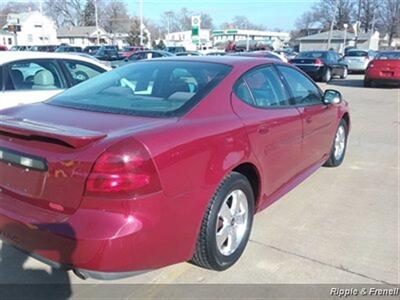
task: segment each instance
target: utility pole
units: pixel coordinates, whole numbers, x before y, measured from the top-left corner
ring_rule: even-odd
[[[140,46],[144,45],[143,44],[143,0],[139,0],[139,5],[140,21]]]
[[[101,44],[100,43],[99,33],[98,18],[98,13],[97,0],[94,1],[95,9],[95,21],[96,29],[97,41],[97,45]]]
[[[45,44],[44,41],[43,26],[43,20],[41,17],[41,38],[43,46]],[[43,15],[42,0],[40,0],[39,3],[39,10],[42,17]]]
[[[334,10],[331,23],[330,26],[329,36],[328,39],[327,49],[328,51],[331,47],[331,43],[333,31],[334,25],[336,21],[336,15],[338,7],[339,2],[338,1],[340,0],[336,0],[335,3]]]
[[[355,47],[357,48],[358,39],[358,35],[359,35],[361,20],[360,22],[361,16],[361,0],[359,0],[358,3],[358,7],[356,27],[357,27],[355,31],[356,32],[355,37]]]

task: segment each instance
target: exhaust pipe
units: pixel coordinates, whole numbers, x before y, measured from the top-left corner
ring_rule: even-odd
[[[73,273],[78,277],[83,280],[86,280],[88,277],[88,275],[76,269],[73,269]]]

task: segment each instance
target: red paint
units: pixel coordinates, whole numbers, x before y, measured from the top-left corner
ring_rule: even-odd
[[[191,259],[205,208],[223,178],[236,167],[244,163],[253,165],[259,175],[260,187],[256,206],[258,211],[272,203],[307,177],[325,161],[330,150],[339,121],[348,110],[346,102],[336,105],[317,105],[305,108],[289,107],[282,109],[259,109],[246,105],[232,93],[232,86],[242,74],[253,67],[278,62],[260,58],[200,58],[200,60],[220,61],[233,66],[231,73],[195,107],[181,118],[148,118],[88,112],[41,104],[12,108],[1,113],[7,116],[0,125],[0,147],[47,159],[48,171],[28,171],[0,162],[0,226],[1,238],[23,249],[76,268],[113,272],[153,269]],[[122,183],[117,190],[113,189],[110,175],[119,175]],[[131,186],[125,179],[132,174],[140,177],[140,184]],[[25,126],[23,119],[39,122],[35,129]],[[123,154],[130,156],[125,165],[116,163]],[[48,207],[63,207],[64,211],[56,211]],[[55,128],[58,133],[50,132],[49,123]],[[26,191],[21,183],[23,177]],[[61,134],[56,128],[64,129]],[[29,137],[31,131],[35,137]]]
[[[383,82],[387,81],[388,82],[395,82],[400,83],[400,59],[375,59],[369,63],[365,75],[366,80],[370,80]]]

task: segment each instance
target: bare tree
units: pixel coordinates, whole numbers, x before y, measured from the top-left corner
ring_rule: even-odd
[[[101,21],[101,24],[107,32],[113,33],[120,32],[125,32],[129,31],[130,15],[127,13],[128,9],[125,2],[118,0],[108,0],[106,5],[103,10]]]
[[[54,20],[58,27],[67,26],[81,26],[83,23],[83,13],[85,1],[83,0],[46,0],[44,3],[44,12],[50,17]]]
[[[376,29],[374,28],[378,20],[377,21],[378,15],[378,1],[376,0],[363,0],[362,2],[361,0],[360,15],[361,29],[365,32],[372,30]]]
[[[380,1],[379,10],[378,12],[380,21],[379,19],[380,24],[387,34],[389,38],[389,46],[392,42],[394,37],[400,36],[400,0],[387,0],[383,1]]]
[[[325,29],[329,28],[332,21],[336,5],[337,6],[335,18],[335,28],[339,29],[343,29],[345,24],[352,24],[353,21],[355,21],[355,4],[354,0],[319,0],[321,1],[314,5],[312,9],[315,20],[319,22]]]
[[[295,25],[298,30],[301,30],[308,29],[316,22],[316,18],[313,11],[306,11],[296,20]]]
[[[206,13],[192,11],[184,7],[177,11],[172,11],[164,12],[161,18],[161,24],[165,29],[169,28],[169,32],[191,30],[191,20],[192,16],[199,15],[201,19],[201,28],[208,29],[213,29],[213,23],[212,19],[210,15]]]

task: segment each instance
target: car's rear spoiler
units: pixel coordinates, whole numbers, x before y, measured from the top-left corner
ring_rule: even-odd
[[[88,130],[67,126],[41,122],[25,119],[20,119],[2,115],[0,115],[0,134],[2,132],[30,138],[37,138],[57,140],[75,148],[79,148],[106,137],[106,134],[99,132]]]

